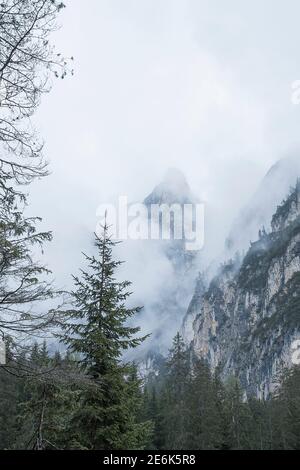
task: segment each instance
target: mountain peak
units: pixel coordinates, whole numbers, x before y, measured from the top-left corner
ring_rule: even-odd
[[[165,174],[163,181],[155,187],[151,194],[145,198],[144,202],[146,205],[155,204],[166,204],[181,203],[179,204],[191,203],[195,201],[195,198],[192,194],[191,190],[183,173],[179,170],[175,168],[169,168]]]

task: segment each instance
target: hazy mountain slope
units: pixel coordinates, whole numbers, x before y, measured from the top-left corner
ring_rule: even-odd
[[[258,232],[264,225],[268,229],[272,217],[277,207],[289,192],[290,187],[294,185],[297,175],[300,175],[300,157],[291,156],[280,160],[274,165],[271,168],[262,181],[254,195],[246,206],[242,210],[237,218],[234,222],[229,234],[226,244],[226,252],[228,256],[233,255],[238,250],[242,251],[248,248],[250,241],[257,240]]]
[[[223,265],[205,293],[201,292],[195,307],[198,311],[193,326],[193,339],[191,346],[194,355],[206,359],[214,371],[218,366],[224,379],[232,374],[238,376],[247,394],[254,394],[260,397],[267,396],[274,387],[277,373],[284,367],[292,365],[293,341],[300,339],[300,183],[296,188],[278,208],[272,219],[270,233],[261,232],[260,239],[253,243],[243,260],[237,258]]]

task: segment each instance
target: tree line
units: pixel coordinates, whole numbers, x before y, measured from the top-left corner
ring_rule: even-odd
[[[282,372],[276,391],[266,401],[253,398],[245,400],[238,380],[233,376],[224,383],[219,379],[218,372],[212,373],[206,363],[195,359],[191,368],[190,355],[178,333],[175,337],[169,355],[159,374],[144,382],[139,378],[135,365],[116,360],[110,353],[116,345],[108,343],[106,334],[104,343],[98,331],[100,341],[95,343],[89,334],[78,335],[79,344],[86,339],[83,356],[67,350],[64,355],[57,352],[49,353],[46,342],[33,344],[28,352],[14,359],[14,375],[0,368],[0,449],[85,449],[112,450],[116,449],[181,450],[295,450],[300,448],[300,366]],[[91,331],[93,323],[89,323],[86,328]],[[108,328],[112,336],[116,329]],[[8,361],[12,360],[8,352]]]
[[[185,346],[179,333],[175,337],[162,374],[154,378],[146,385],[143,396],[144,403],[142,418],[152,421],[154,428],[151,438],[147,445],[150,449],[215,450],[284,450],[300,448],[300,367],[296,366],[282,371],[278,377],[278,384],[274,393],[266,401],[251,397],[246,400],[237,377],[230,377],[224,382],[220,379],[218,371],[212,372],[204,361],[194,358],[191,365],[190,352]]]

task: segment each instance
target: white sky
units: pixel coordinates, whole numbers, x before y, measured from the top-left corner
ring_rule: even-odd
[[[81,251],[89,251],[89,240],[96,223],[97,204],[113,201],[119,195],[128,195],[129,200],[142,200],[160,180],[168,167],[177,167],[184,172],[194,192],[214,210],[218,235],[217,246],[221,246],[235,215],[249,198],[272,163],[299,143],[300,106],[291,105],[291,83],[300,78],[300,3],[296,0],[254,0],[248,2],[237,0],[80,0],[69,0],[60,20],[62,27],[53,37],[58,51],[74,57],[75,76],[54,83],[53,91],[44,98],[35,120],[46,142],[45,154],[51,165],[51,176],[35,184],[31,191],[31,212],[44,217],[45,226],[54,232],[54,242],[45,255],[59,282],[63,282],[77,268]]]

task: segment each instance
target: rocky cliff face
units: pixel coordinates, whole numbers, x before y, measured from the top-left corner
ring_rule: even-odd
[[[206,359],[212,369],[219,369],[223,378],[233,375],[238,376],[247,395],[255,395],[261,398],[266,396],[274,389],[276,378],[282,367],[292,366],[292,344],[300,338],[300,182],[284,203],[279,206],[272,220],[270,232],[260,231],[258,240],[252,244],[243,260],[237,257],[223,265],[206,290],[202,281],[197,283],[196,291],[183,324],[183,333],[188,343],[192,336],[191,349],[194,355]]]

